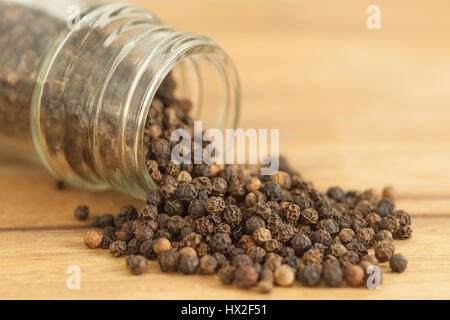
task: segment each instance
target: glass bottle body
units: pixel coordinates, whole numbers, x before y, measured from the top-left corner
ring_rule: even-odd
[[[80,10],[81,15],[69,21],[42,11],[1,1],[0,32],[12,27],[1,39],[0,48],[11,46],[12,37],[26,38],[13,45],[0,61],[0,151],[43,163],[54,176],[76,186],[97,190],[112,188],[143,199],[149,189],[157,187],[146,170],[143,137],[145,122],[158,88],[169,73],[177,85],[176,97],[190,99],[194,106],[192,113],[194,119],[203,120],[206,127],[233,128],[237,124],[240,96],[238,78],[229,57],[211,39],[191,33],[182,32],[161,23],[159,19],[149,12],[124,3],[89,5]],[[34,42],[26,35],[33,31]],[[33,23],[24,20],[24,16],[34,19]]]

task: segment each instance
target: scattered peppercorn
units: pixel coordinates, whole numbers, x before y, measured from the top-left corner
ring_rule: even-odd
[[[389,261],[390,267],[392,271],[401,273],[402,272],[406,269],[408,262],[406,258],[403,255],[399,254],[394,254],[390,259]]]
[[[322,269],[323,268],[319,265],[315,264],[309,264],[297,269],[296,274],[296,278],[305,286],[311,287],[319,284],[321,279]]]
[[[141,275],[145,270],[147,266],[147,260],[145,257],[141,256],[137,255],[139,256],[129,256],[132,257],[127,263],[128,266],[132,274],[137,275]]]
[[[158,257],[158,262],[160,267],[163,272],[173,273],[177,270],[180,258],[180,254],[177,251],[173,250],[162,251],[161,253]]]
[[[259,277],[257,270],[253,267],[249,265],[241,264],[236,269],[234,275],[234,281],[238,287],[247,288],[248,288],[252,287],[256,285]]]
[[[276,268],[274,275],[275,275],[275,280],[278,285],[283,286],[291,286],[293,283],[295,279],[295,275],[294,270],[293,268],[285,264],[283,264]]]
[[[395,188],[392,186],[387,186],[383,188],[382,193],[382,197],[384,198],[388,198],[392,200],[395,200],[396,198],[397,197]]]
[[[365,276],[365,272],[361,266],[357,265],[353,265],[346,268],[345,273],[345,279],[347,283],[351,286],[356,287],[361,285],[363,281]]]
[[[394,246],[391,241],[382,240],[377,243],[375,247],[375,256],[379,262],[386,262],[390,260],[390,259],[394,254],[395,250]]]
[[[132,206],[122,207],[117,216],[106,214],[93,218],[92,226],[103,229],[103,235],[96,233],[94,247],[109,248],[113,256],[130,255],[126,265],[133,265],[137,274],[142,271],[144,262],[157,259],[162,272],[171,272],[212,274],[217,271],[219,279],[224,283],[246,288],[257,286],[261,293],[270,293],[274,284],[289,286],[297,279],[305,286],[316,286],[323,280],[328,286],[337,287],[345,280],[350,286],[359,286],[367,275],[368,266],[389,261],[393,270],[402,270],[402,260],[394,254],[393,239],[408,239],[412,235],[411,218],[405,210],[396,210],[392,192],[385,189],[381,198],[372,190],[362,191],[345,191],[336,185],[323,193],[284,162],[280,164],[280,171],[270,176],[261,176],[249,167],[241,165],[205,164],[177,164],[169,159],[174,145],[170,140],[171,132],[178,128],[191,129],[193,121],[188,113],[193,106],[189,101],[177,100],[173,93],[175,83],[170,74],[156,94],[149,112],[144,132],[144,149],[148,173],[160,188],[148,192],[145,205],[139,212]],[[375,257],[368,254],[371,248],[375,248]]]
[[[179,271],[187,275],[193,274],[197,272],[198,264],[199,266],[199,260],[197,256],[190,255],[186,254],[182,255],[180,255],[180,258],[178,267]]]
[[[200,258],[199,265],[199,272],[202,274],[211,274],[215,272],[218,266],[218,263],[216,259],[212,256],[208,254],[206,254]]]
[[[153,252],[154,252],[159,255],[161,253],[165,251],[167,251],[171,249],[171,244],[169,240],[165,238],[158,238],[153,244]]]
[[[338,265],[332,264],[326,264],[324,268],[323,273],[323,277],[326,284],[331,287],[338,287],[341,285],[343,278],[343,273],[341,269]]]
[[[109,248],[110,249],[110,253],[115,257],[119,257],[125,254],[127,250],[127,245],[125,241],[119,240],[115,240],[117,241],[112,242]]]
[[[89,215],[89,209],[88,207],[84,205],[79,205],[75,210],[74,214],[77,220],[83,221],[87,220],[87,219]]]
[[[223,284],[231,284],[233,281],[235,276],[235,272],[236,268],[234,266],[227,264],[226,264],[218,271],[218,275],[220,280]]]
[[[100,233],[94,230],[91,230],[87,231],[84,237],[84,241],[87,246],[92,249],[100,247],[101,243],[102,243],[103,235]]]

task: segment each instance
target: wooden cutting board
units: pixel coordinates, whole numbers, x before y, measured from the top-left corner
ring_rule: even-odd
[[[317,299],[383,299],[450,298],[450,119],[450,44],[448,40],[450,3],[442,1],[323,1],[251,0],[203,1],[199,0],[167,1],[135,1],[152,10],[169,25],[207,35],[216,40],[233,58],[240,73],[243,91],[243,106],[240,125],[244,128],[279,128],[281,152],[323,191],[332,184],[350,188],[381,190],[385,184],[395,185],[399,195],[396,207],[408,210],[413,218],[414,237],[408,241],[396,241],[397,250],[409,259],[408,269],[402,274],[392,274],[386,265],[381,290],[344,288],[332,289],[322,287],[310,289],[296,285],[291,288],[275,288],[269,296],[221,285],[216,277],[169,275],[160,272],[156,263],[151,262],[147,273],[140,277],[129,275],[123,258],[112,258],[107,250],[88,250],[81,240],[89,225],[73,219],[73,209],[80,203],[89,205],[93,214],[116,213],[123,204],[141,204],[127,196],[112,192],[92,193],[72,188],[57,192],[53,180],[44,170],[10,159],[0,157],[0,298],[7,299],[119,299]],[[366,8],[375,2],[381,8],[381,30],[368,30]],[[77,264],[81,271],[81,289],[72,291],[67,288],[67,267]]]

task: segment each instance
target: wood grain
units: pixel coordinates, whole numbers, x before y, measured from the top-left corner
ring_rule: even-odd
[[[62,298],[79,299],[245,299],[404,299],[450,299],[450,236],[447,231],[450,226],[450,219],[446,217],[423,218],[414,218],[414,237],[407,241],[396,241],[397,250],[409,258],[408,270],[401,274],[393,274],[386,265],[382,265],[383,282],[379,290],[347,288],[330,289],[325,287],[313,288],[305,288],[297,284],[291,288],[277,288],[269,295],[262,295],[254,290],[248,291],[222,285],[216,276],[186,276],[179,274],[163,274],[155,262],[151,262],[146,273],[139,277],[132,276],[126,268],[124,258],[113,258],[107,250],[98,249],[92,250],[87,249],[81,240],[84,230],[36,230],[0,232],[0,246],[6,249],[0,250],[0,297],[8,299],[34,299],[45,298],[58,299]],[[68,290],[65,282],[69,276],[66,271],[70,265],[79,265],[81,272],[81,290]]]
[[[272,294],[265,296],[220,285],[216,277],[169,275],[161,273],[155,263],[151,263],[148,272],[140,278],[128,275],[123,259],[114,259],[104,250],[87,250],[81,240],[88,223],[77,222],[72,216],[74,207],[81,203],[89,205],[94,215],[106,212],[116,213],[123,204],[141,204],[128,196],[112,192],[92,193],[72,188],[56,192],[53,179],[42,169],[9,159],[0,157],[0,298],[13,299],[65,298],[74,299],[110,298],[139,299],[197,298],[208,299],[336,299],[381,299],[450,298],[450,169],[450,112],[448,108],[450,80],[450,44],[448,40],[450,3],[446,1],[376,1],[382,11],[382,29],[374,32],[366,28],[366,8],[374,1],[354,0],[333,1],[245,0],[212,1],[202,0],[145,1],[134,1],[153,11],[169,25],[207,35],[216,40],[233,58],[240,74],[243,91],[243,106],[240,126],[247,128],[280,128],[281,152],[307,177],[323,190],[332,185],[361,189],[373,188],[380,190],[386,184],[393,184],[399,193],[398,207],[408,210],[413,216],[414,237],[410,240],[396,243],[397,249],[408,257],[410,263],[405,274],[395,275],[386,270],[381,290],[353,289],[303,288],[298,285],[287,289],[276,288]],[[66,289],[67,266],[78,264],[82,271],[82,290]]]

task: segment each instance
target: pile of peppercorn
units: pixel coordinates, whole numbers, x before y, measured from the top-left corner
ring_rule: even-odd
[[[169,140],[174,129],[183,128],[192,132],[193,119],[188,115],[192,106],[188,100],[177,100],[174,95],[176,84],[169,74],[159,89],[149,111],[144,137],[147,166],[150,175],[160,189],[148,192],[146,205],[139,211],[131,206],[123,207],[117,216],[106,214],[94,217],[93,227],[103,228],[103,232],[92,230],[85,235],[87,247],[109,249],[113,257],[128,256],[126,263],[133,274],[139,275],[145,271],[148,260],[157,260],[162,271],[189,274],[217,274],[222,282],[248,288],[257,286],[261,292],[270,292],[274,284],[289,287],[297,278],[304,286],[317,286],[323,281],[327,286],[338,287],[345,281],[352,286],[360,286],[368,276],[367,267],[390,261],[392,271],[401,272],[405,270],[407,262],[403,256],[395,253],[393,239],[409,239],[412,233],[410,216],[404,210],[395,210],[391,189],[386,189],[381,198],[373,192],[344,191],[338,187],[332,187],[325,193],[318,191],[312,183],[290,168],[284,159],[280,158],[280,171],[271,176],[260,176],[257,169],[244,166],[196,164],[176,164],[170,159],[172,149],[178,143]],[[88,207],[80,206],[76,211],[76,217],[87,219]],[[375,256],[369,255],[369,248],[374,248]]]
[[[191,181],[178,184],[172,193],[156,190],[149,192],[146,205],[139,212],[132,206],[123,207],[115,218],[110,214],[94,217],[93,226],[103,228],[103,233],[89,230],[84,240],[89,247],[109,249],[114,257],[128,255],[127,264],[133,274],[140,274],[145,271],[147,260],[157,260],[163,272],[171,272],[212,274],[217,272],[221,282],[247,288],[258,286],[262,292],[269,292],[275,283],[281,286],[290,286],[296,279],[306,286],[315,286],[323,281],[326,285],[334,287],[340,286],[344,280],[351,286],[361,286],[368,275],[366,270],[369,266],[390,261],[392,271],[401,272],[406,268],[407,261],[401,254],[395,254],[393,239],[407,239],[411,237],[411,221],[407,212],[395,209],[394,201],[388,198],[379,198],[372,191],[361,192],[351,191],[345,192],[339,187],[330,188],[326,194],[320,192],[298,174],[290,175],[282,170],[271,176],[256,177],[243,167],[219,166],[206,176],[198,176]],[[375,257],[368,253],[373,246]]]

